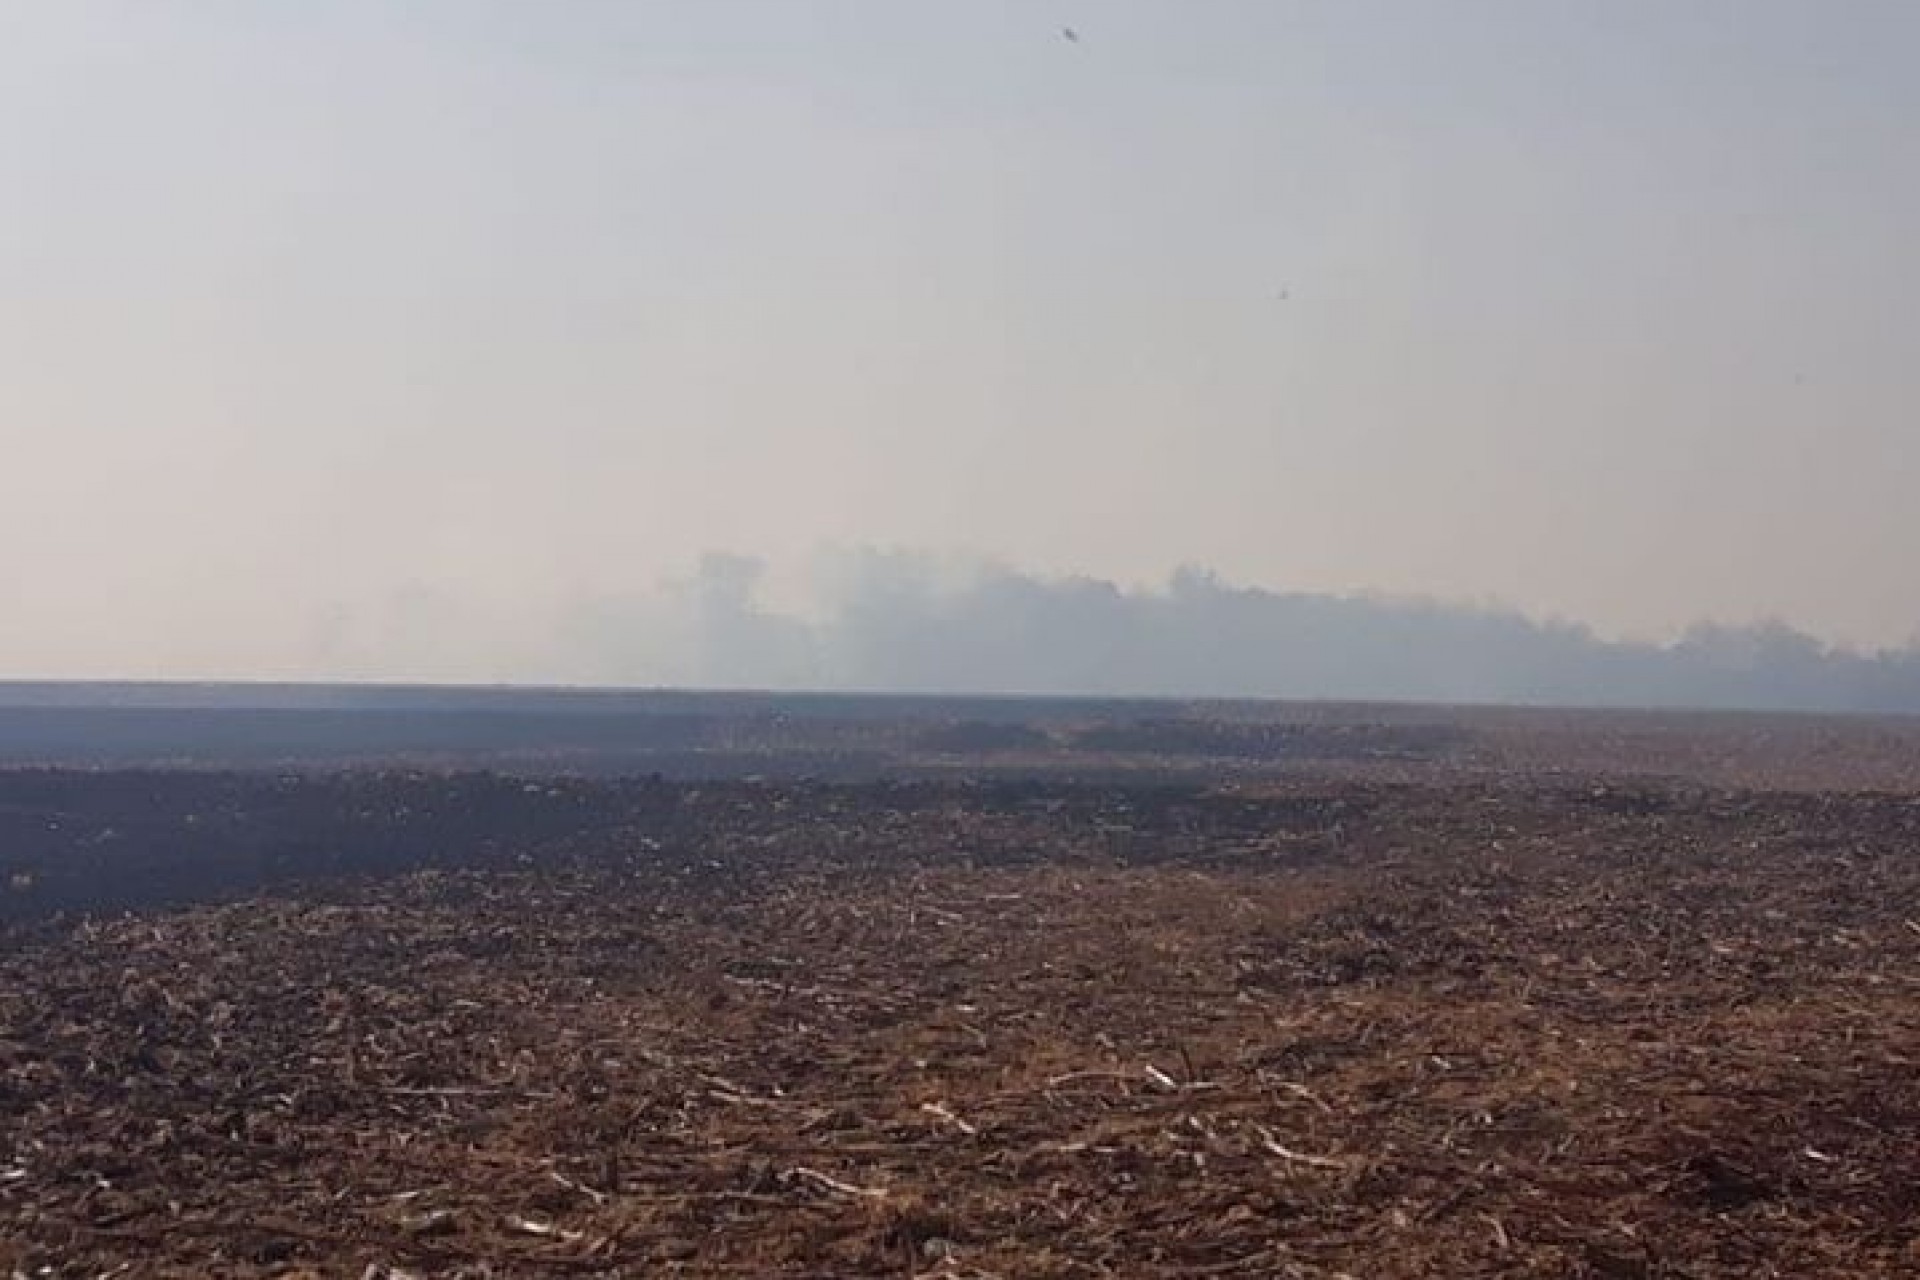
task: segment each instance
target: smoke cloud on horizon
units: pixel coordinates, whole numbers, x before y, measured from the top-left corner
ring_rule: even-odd
[[[1920,651],[1859,652],[1831,646],[1781,623],[1696,626],[1672,644],[1607,640],[1578,624],[1538,621],[1510,609],[1358,595],[1286,592],[1232,584],[1201,568],[1182,568],[1162,586],[1132,589],[1095,577],[1048,578],[1002,565],[962,565],[918,553],[867,551],[839,555],[819,574],[812,610],[788,610],[766,602],[767,565],[752,557],[709,553],[691,574],[650,593],[579,601],[567,607],[553,642],[530,669],[507,675],[579,683],[799,690],[1191,696],[1899,712],[1920,710]]]

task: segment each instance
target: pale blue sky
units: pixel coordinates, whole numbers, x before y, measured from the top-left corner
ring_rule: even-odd
[[[871,3],[406,0],[0,0],[0,674],[324,675],[342,627],[359,635],[355,673],[379,674],[388,631],[413,627],[406,674],[477,675],[537,668],[542,636],[580,604],[647,588],[714,547],[770,557],[790,592],[820,549],[873,545],[985,554],[1035,569],[1152,582],[1185,561],[1272,587],[1493,599],[1622,635],[1664,637],[1696,619],[1777,616],[1835,640],[1900,644],[1920,630],[1920,582],[1910,569],[1920,490],[1920,5],[1901,2],[1284,3],[1280,0]],[[475,620],[437,669],[420,601],[431,618]]]

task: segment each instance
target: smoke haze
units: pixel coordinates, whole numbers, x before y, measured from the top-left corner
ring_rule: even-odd
[[[1130,588],[1090,576],[1049,578],[1007,566],[871,549],[826,556],[813,569],[811,598],[801,608],[783,609],[766,600],[767,567],[750,557],[710,553],[693,570],[653,589],[563,605],[519,655],[473,653],[470,676],[518,682],[800,690],[1177,696],[1920,712],[1920,652],[1865,653],[1831,647],[1779,623],[1697,626],[1669,645],[1602,640],[1582,625],[1536,621],[1514,610],[1414,600],[1279,591],[1233,584],[1201,569],[1182,569],[1159,585]],[[374,630],[388,650],[364,652],[365,674],[394,673],[396,653],[436,653],[442,666],[462,645],[452,611],[404,598]],[[311,668],[344,670],[315,653]],[[501,634],[503,620],[468,637]]]
[[[1920,597],[1910,549],[1919,541],[1920,6],[1908,0],[1462,0],[1059,0],[902,5],[895,0],[407,0],[55,0],[0,4],[0,678],[510,680],[1905,706]]]

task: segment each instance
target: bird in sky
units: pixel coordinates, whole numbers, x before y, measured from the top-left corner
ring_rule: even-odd
[[[1063,38],[1072,43],[1078,43],[1080,39],[1079,35],[1076,29],[1070,26],[1063,26],[1061,29],[1061,34]]]

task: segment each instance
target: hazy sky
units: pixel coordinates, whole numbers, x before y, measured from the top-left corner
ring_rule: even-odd
[[[1145,583],[1186,562],[1274,588],[1492,599],[1621,635],[1664,637],[1696,619],[1777,616],[1833,640],[1901,644],[1920,632],[1920,244],[1920,5],[1901,0],[1400,3],[642,0],[0,0],[0,674],[323,675],[350,631],[360,674],[379,674],[382,636],[447,634],[511,671],[567,613],[649,589],[714,548],[767,557],[790,585],[822,548],[911,547]]]

